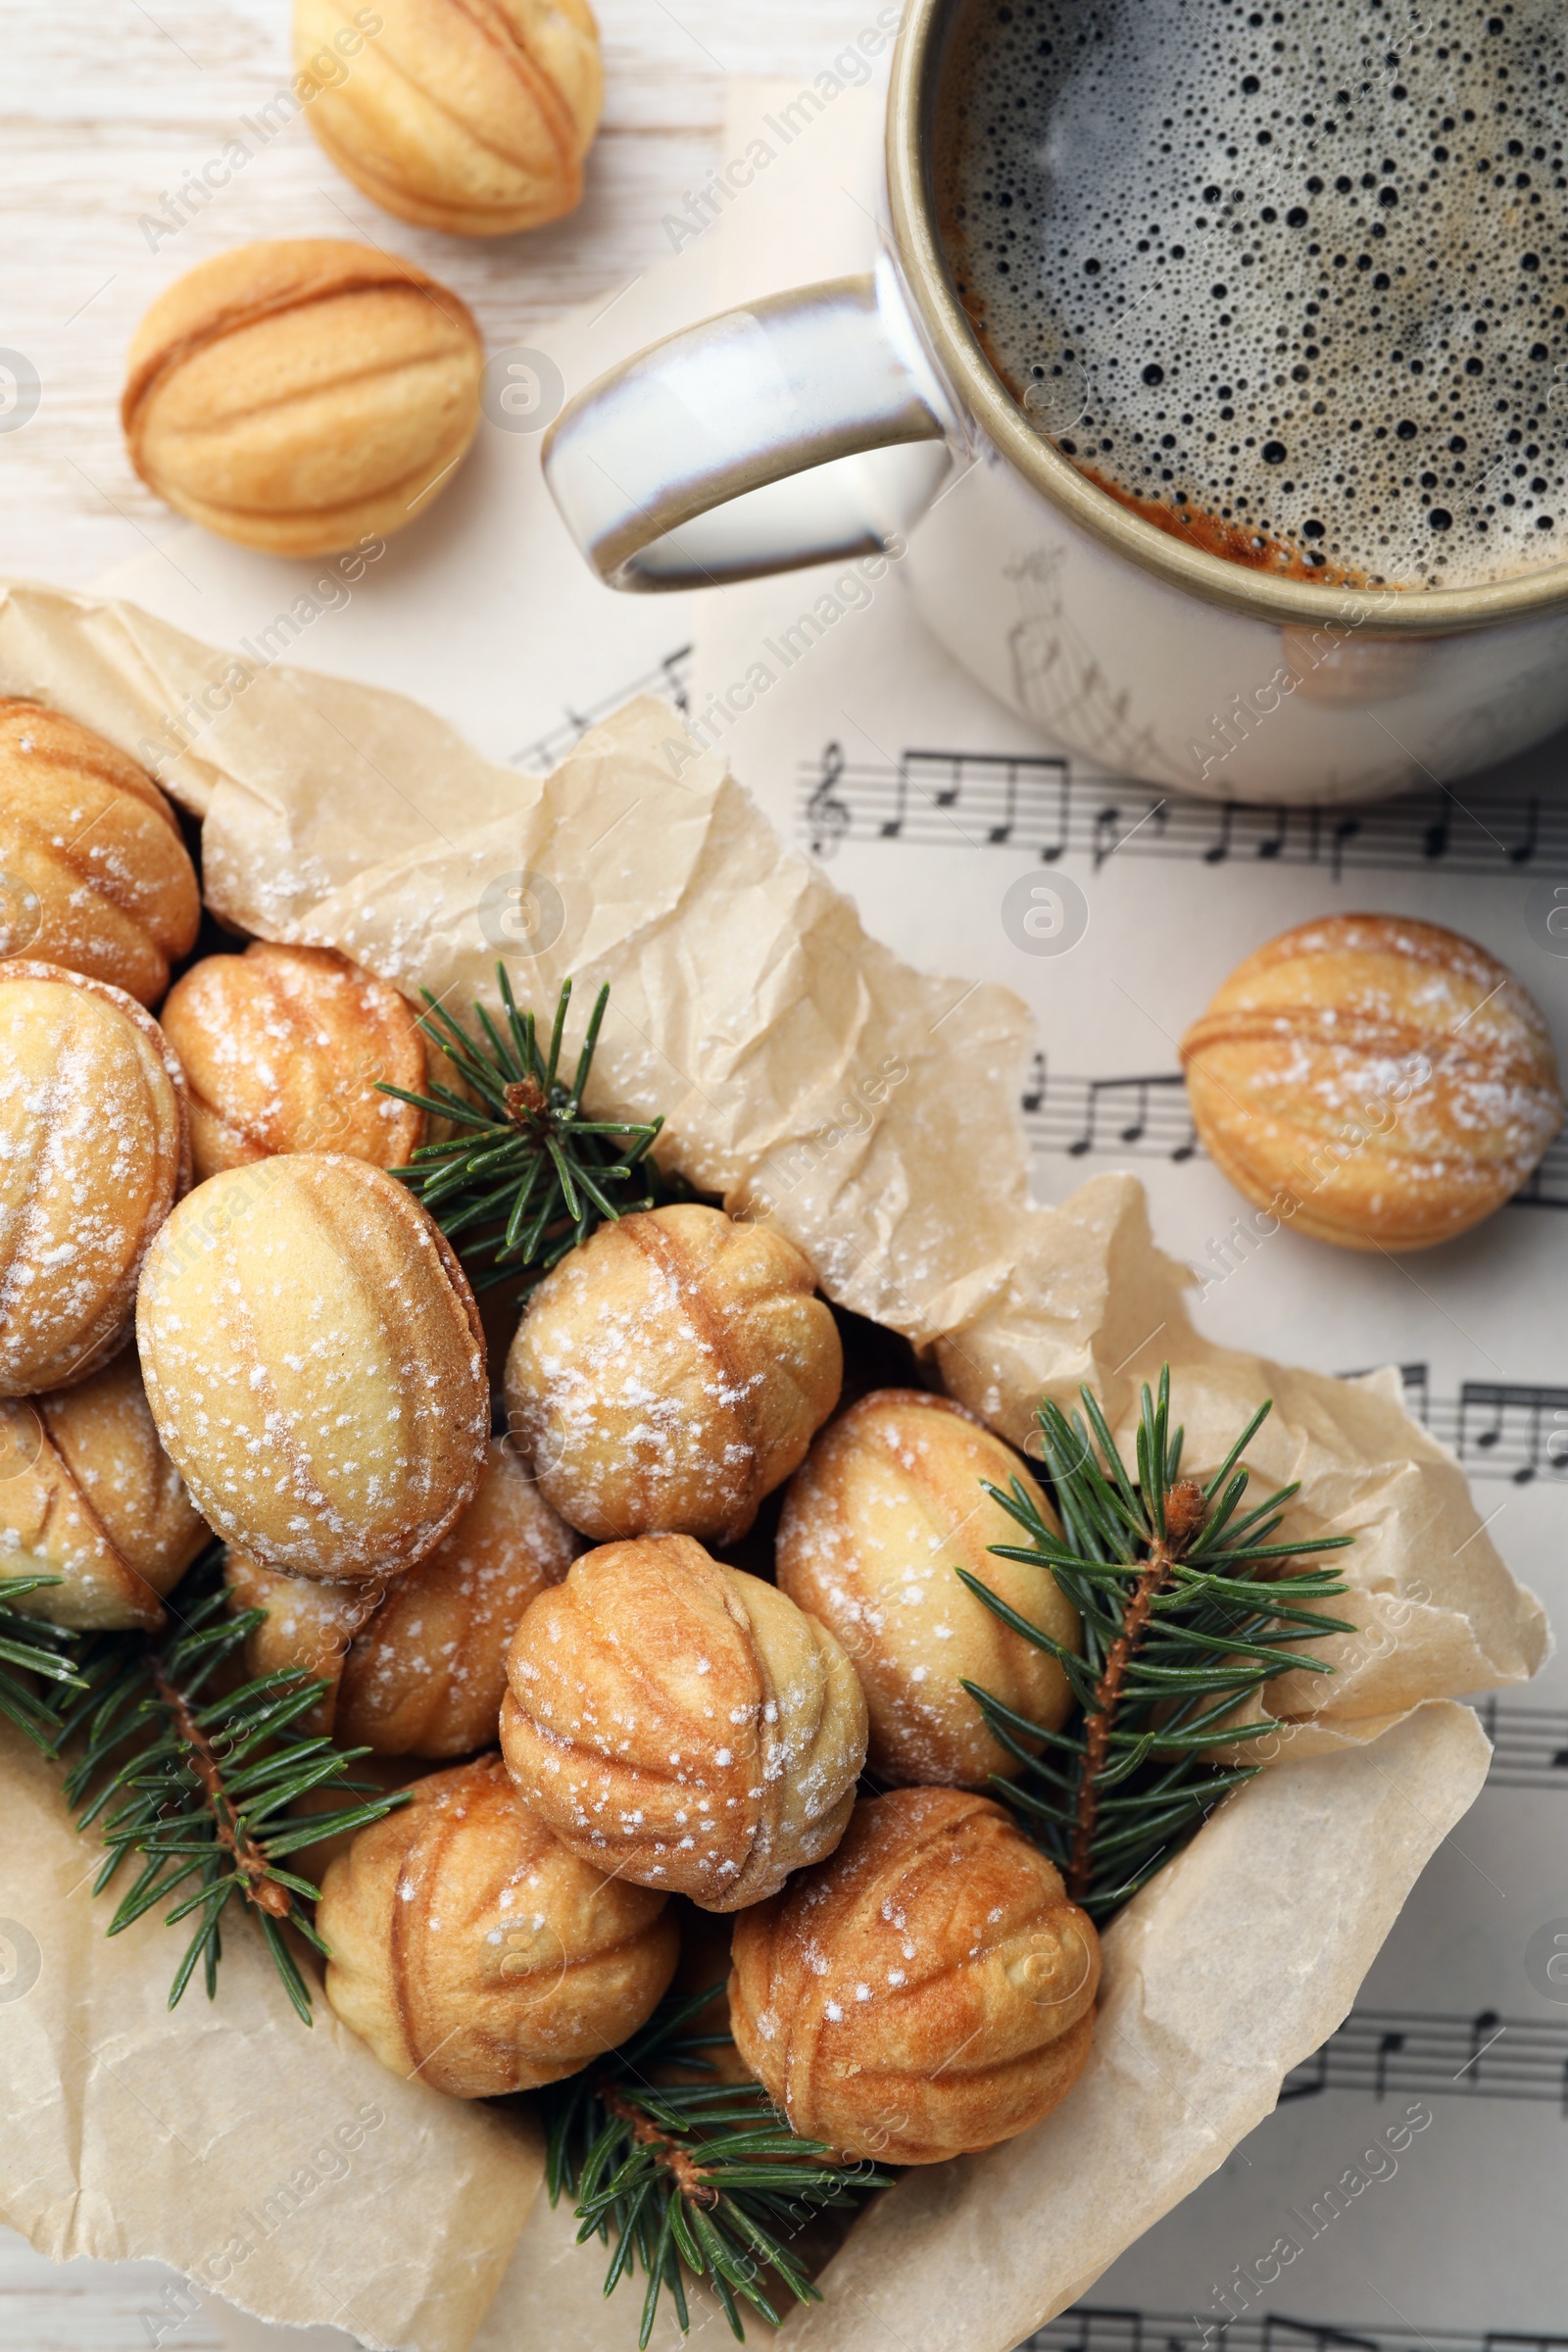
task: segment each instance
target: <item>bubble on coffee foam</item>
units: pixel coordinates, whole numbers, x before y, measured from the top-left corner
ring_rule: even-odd
[[[1568,32],[1558,0],[1457,7],[1448,0],[1311,0],[1265,9],[1238,0],[1118,0],[1099,8],[1047,0],[971,0],[943,87],[950,256],[960,294],[1024,411],[1075,463],[1177,530],[1267,569],[1383,584],[1460,586],[1568,559]]]

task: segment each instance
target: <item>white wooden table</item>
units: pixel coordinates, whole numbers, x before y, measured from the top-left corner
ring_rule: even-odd
[[[784,74],[809,81],[878,12],[871,0],[597,0],[608,67],[605,118],[578,215],[533,235],[473,243],[413,229],[383,214],[334,172],[298,116],[175,236],[151,237],[141,224],[289,81],[287,0],[0,0],[0,353],[20,353],[40,378],[37,410],[21,428],[0,432],[0,570],[81,587],[176,524],[130,471],[117,423],[123,352],[142,310],[176,275],[211,254],[261,236],[334,235],[366,238],[411,257],[465,296],[493,346],[527,341],[529,329],[670,254],[664,221],[716,160],[725,79],[734,74]],[[182,2352],[212,2352],[221,2342],[204,2314],[172,2328],[167,2274],[152,2266],[73,2265],[57,2272],[0,2230],[0,2345],[13,2352],[140,2352],[159,2339]]]
[[[118,406],[125,346],[146,304],[185,269],[220,250],[262,236],[336,235],[368,239],[414,259],[466,297],[493,347],[526,341],[528,330],[672,251],[664,220],[715,161],[726,78],[778,72],[809,81],[879,11],[870,0],[597,0],[608,71],[605,116],[578,214],[532,235],[470,242],[412,228],[382,213],[334,171],[298,115],[176,234],[158,237],[141,225],[290,80],[289,0],[0,0],[0,350],[21,353],[41,379],[37,411],[23,428],[0,433],[0,569],[82,587],[174,521],[131,472],[119,432]]]

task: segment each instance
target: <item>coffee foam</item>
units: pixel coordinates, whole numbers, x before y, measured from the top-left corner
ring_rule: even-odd
[[[1166,528],[1260,568],[1327,580],[1458,587],[1568,560],[1568,177],[1563,161],[1568,31],[1559,0],[1456,7],[1446,0],[1301,0],[1267,10],[1237,0],[1127,0],[1078,8],[1054,0],[972,0],[951,45],[939,100],[940,197],[950,268],[993,363],[1033,420],[1080,468]]]

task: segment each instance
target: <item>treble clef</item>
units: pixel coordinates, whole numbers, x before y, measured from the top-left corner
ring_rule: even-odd
[[[822,759],[820,780],[809,798],[807,814],[811,853],[824,858],[832,856],[849,831],[852,819],[851,808],[834,791],[844,772],[845,761],[841,746],[835,741],[826,746]]]

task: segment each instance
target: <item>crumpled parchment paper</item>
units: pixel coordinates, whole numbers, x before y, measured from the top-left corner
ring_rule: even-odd
[[[1526,1679],[1547,1650],[1543,1610],[1511,1578],[1476,1515],[1458,1465],[1405,1414],[1392,1374],[1347,1384],[1210,1345],[1190,1323],[1183,1271],[1155,1250],[1138,1182],[1102,1174],[1058,1208],[1031,1207],[1017,1102],[1031,1042],[1025,1010],[1005,990],[922,976],[863,933],[852,904],[784,848],[716,755],[699,752],[662,702],[633,703],[542,780],[482,761],[442,722],[396,695],[215,653],[128,607],[20,585],[0,598],[0,692],[48,701],[138,756],[203,823],[206,890],[223,921],[259,936],[337,947],[408,991],[493,1002],[499,951],[523,1001],[550,1005],[562,977],[612,991],[590,1098],[598,1115],[666,1116],[661,1155],[742,1216],[770,1217],[806,1250],[831,1298],[933,1349],[949,1390],[1020,1444],[1039,1398],[1093,1385],[1119,1434],[1135,1420],[1139,1386],[1168,1360],[1192,1469],[1212,1467],[1265,1395],[1276,1408],[1246,1458],[1261,1480],[1301,1482],[1291,1532],[1354,1534],[1340,1561],[1357,1633],[1321,1642],[1338,1673],[1283,1677],[1269,1703],[1290,1725],[1266,1773],[1238,1791],[1113,1924],[1092,2063],[1068,2099],[1034,2132],[984,2156],[906,2176],[867,2211],[820,2279],[826,2301],[786,2323],[799,2351],[1001,2352],[1070,2302],[1272,2109],[1282,2077],[1337,2027],[1418,1873],[1480,1788],[1489,1747],[1459,1694]],[[301,2031],[238,1920],[213,2007],[194,1989],[172,2020],[163,2011],[173,1938],[152,1919],[110,1945],[53,1773],[12,1740],[0,1743],[0,1903],[20,1963],[0,1996],[0,2066],[14,2122],[0,2140],[0,2213],[51,2255],[158,2256],[259,2315],[430,2352],[614,2352],[635,2343],[640,2294],[601,2301],[599,2249],[573,2250],[571,2218],[538,2196],[538,2143],[520,2117],[464,2105],[387,2076],[319,2003],[315,2031]]]

